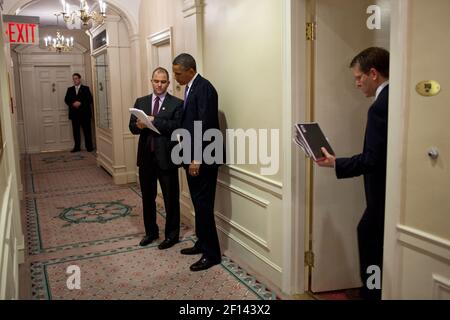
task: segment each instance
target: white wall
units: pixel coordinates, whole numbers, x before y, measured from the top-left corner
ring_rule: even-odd
[[[6,48],[2,37],[0,37],[0,135],[2,135],[0,151],[0,276],[0,299],[19,299],[19,277],[18,264],[23,263],[24,255],[24,238],[21,225],[20,214],[19,188],[20,174],[18,170],[19,157],[17,145],[17,137],[14,124],[16,120],[10,109],[10,94],[8,86],[8,70],[5,68],[10,65],[9,48]],[[0,10],[0,34],[3,34],[3,25]]]

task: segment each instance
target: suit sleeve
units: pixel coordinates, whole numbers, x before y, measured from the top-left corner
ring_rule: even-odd
[[[338,158],[336,161],[336,174],[338,179],[350,178],[372,173],[386,165],[387,145],[387,115],[373,108],[372,110],[369,110],[364,152],[349,158]]]
[[[193,137],[202,140],[196,143],[193,143],[192,154],[192,159],[202,162],[203,154],[203,150],[209,143],[202,139],[204,135],[207,130],[212,129],[218,129],[218,95],[216,91],[213,86],[208,82],[203,89],[198,91],[197,102],[197,114],[198,118],[202,123],[202,137]],[[196,160],[198,154],[201,158]]]
[[[136,135],[140,135],[143,131],[137,127],[137,117],[136,117],[133,115],[131,115],[129,123],[129,128],[132,134]],[[137,99],[133,107],[137,109],[139,104],[138,101]]]
[[[203,133],[209,129],[216,128],[217,130],[218,112],[218,96],[216,91],[212,85],[208,84],[202,92],[199,97],[198,106],[198,118],[202,121],[202,125]]]
[[[70,96],[70,88],[68,88],[66,92],[65,98],[65,102],[68,107],[71,108],[73,103]]]
[[[153,123],[155,126],[163,135],[170,136],[172,135],[173,131],[181,127],[182,116],[183,112],[182,105],[183,107],[183,101],[179,100],[179,102],[177,99],[175,110],[171,119],[166,119],[155,117],[155,119]]]

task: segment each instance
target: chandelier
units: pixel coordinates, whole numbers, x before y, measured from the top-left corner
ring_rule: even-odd
[[[88,5],[86,0],[80,0],[80,5],[79,9],[74,11],[70,12],[70,5],[65,0],[61,0],[63,6],[63,10],[61,13],[63,16],[65,22],[75,24],[75,20],[78,18],[82,23],[84,27],[88,26],[90,21],[94,21],[98,24],[102,24],[106,16],[106,3],[102,0],[98,1],[99,8],[99,12],[94,11],[90,11],[89,5]]]
[[[57,53],[66,52],[71,51],[74,45],[74,41],[73,37],[64,37],[59,30],[57,30],[55,39],[54,37],[48,36],[44,38],[45,44],[46,47],[50,50],[56,50]],[[59,19],[58,19],[60,14],[55,14],[57,18],[57,25],[59,25]]]

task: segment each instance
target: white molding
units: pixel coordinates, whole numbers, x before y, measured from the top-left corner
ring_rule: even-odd
[[[147,39],[152,45],[157,46],[173,42],[172,41],[172,26],[168,28],[147,37]]]
[[[107,143],[107,144],[112,145],[113,145],[113,144],[112,140],[108,140],[112,138],[107,136],[106,137],[101,135],[97,135],[97,139]],[[112,161],[111,162],[112,164]]]
[[[221,220],[228,225],[234,229],[238,231],[248,238],[252,240],[259,245],[268,251],[270,251],[270,247],[268,241],[265,240],[255,234],[241,225],[232,220],[228,218],[218,211],[215,211],[215,215]],[[222,229],[222,230],[226,235],[231,237],[232,234],[228,232],[225,232],[223,228]]]
[[[110,23],[108,22],[117,23],[123,20],[122,19],[120,16],[119,16],[108,15],[104,22],[105,23]],[[128,30],[128,25],[127,28]]]
[[[140,34],[135,34],[129,37],[129,39],[130,43],[137,42],[135,41],[139,42],[140,40]]]
[[[130,133],[125,133],[124,132],[123,137],[125,140],[129,140],[133,139],[134,140],[136,136]]]
[[[166,45],[169,45],[170,49],[170,61],[173,61],[174,57],[173,32],[172,26],[171,26],[149,36],[146,39],[146,44],[148,67],[148,74],[151,78],[153,70],[161,66],[156,62],[160,60],[159,59],[158,51],[158,47]],[[171,81],[171,88],[168,92],[174,92],[175,86],[175,81]],[[147,81],[147,91],[151,91],[152,89],[150,86],[150,81]]]
[[[265,256],[260,253],[252,248],[235,236],[231,234],[230,234],[220,226],[218,224],[217,229],[219,230],[225,235],[235,242],[236,243],[261,261],[272,269],[279,273],[282,273],[283,271],[281,267],[274,263]]]
[[[284,198],[283,197],[283,184],[246,170],[240,168],[234,165],[226,165],[221,168],[219,172],[225,175],[236,178],[246,183],[271,194],[276,196],[280,199]],[[227,173],[225,168],[230,169]]]
[[[112,161],[108,156],[103,153],[99,151],[97,151],[97,163],[102,166],[103,166],[112,176],[114,171],[112,167]]]
[[[84,59],[84,55],[81,53],[64,55],[52,54],[45,53],[39,54],[31,53],[33,54],[20,54],[20,62],[19,64],[20,68],[23,68],[39,66],[66,66],[73,67],[78,66],[84,68],[85,66]]]
[[[203,14],[203,6],[204,8],[203,0],[184,0],[183,3],[183,17],[186,18],[196,14]]]
[[[45,55],[54,55],[63,56],[61,55],[68,56],[73,55],[84,54],[88,52],[89,50],[79,43],[78,42],[74,42],[74,46],[72,50],[68,52],[66,52],[59,54],[55,51],[37,46],[22,45],[18,45],[13,51],[19,54],[28,55],[34,54]]]
[[[111,129],[106,129],[108,130],[98,127],[96,129],[97,131],[97,135],[100,135],[101,134],[111,139],[110,143],[112,143],[112,133]]]
[[[218,178],[217,182],[218,186],[219,186],[246,199],[251,201],[261,207],[265,209],[269,207],[270,203],[269,201],[255,195],[249,192],[231,184],[226,183]]]
[[[112,166],[115,171],[116,172],[125,173],[125,172],[127,168],[125,165],[116,165]]]
[[[431,253],[450,262],[450,240],[438,237],[432,234],[410,227],[403,225],[398,225],[397,228],[399,234],[398,237],[399,242],[400,242],[421,250],[423,254]]]
[[[101,24],[101,25],[96,26],[88,30],[86,30],[86,34],[91,37],[91,39],[93,38],[102,32],[106,30],[106,26],[105,24]]]
[[[398,299],[402,298],[401,281],[401,268],[402,264],[401,247],[398,241],[398,231],[397,227],[401,222],[401,218],[404,212],[405,189],[404,191],[406,162],[405,141],[407,137],[408,110],[409,80],[409,63],[410,33],[409,28],[410,4],[408,0],[391,1],[391,19],[390,46],[391,74],[390,81],[391,87],[397,89],[390,92],[389,105],[397,107],[389,109],[389,119],[388,150],[386,184],[385,236],[384,243],[383,299]]]
[[[441,293],[445,293],[448,296],[450,293],[450,279],[447,278],[440,275],[434,274],[432,275],[433,283],[433,292],[432,299],[435,300],[441,300],[445,298],[443,297],[442,297]]]

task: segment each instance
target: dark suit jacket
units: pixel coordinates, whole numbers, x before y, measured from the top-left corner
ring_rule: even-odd
[[[384,222],[386,179],[387,150],[388,116],[389,86],[386,86],[368,111],[368,117],[366,129],[363,153],[350,158],[341,158],[336,160],[336,174],[339,179],[348,178],[364,175],[364,181],[367,207],[366,212],[374,226],[384,228]]]
[[[93,98],[90,90],[88,86],[81,85],[77,96],[75,86],[69,87],[66,92],[65,101],[69,108],[69,119],[90,120],[92,114],[91,107],[93,103]],[[75,101],[79,101],[82,105],[77,109],[72,106]]]
[[[137,163],[139,167],[144,166],[151,150],[151,136],[154,140],[155,155],[158,165],[161,170],[168,170],[177,168],[171,160],[171,153],[173,148],[177,142],[171,141],[171,136],[173,131],[180,128],[183,109],[183,101],[167,93],[163,103],[160,108],[160,110],[153,123],[157,129],[161,132],[161,135],[147,128],[142,130],[137,127],[137,118],[132,115],[129,124],[130,131],[135,135],[140,135],[138,148]],[[151,115],[152,101],[153,94],[137,99],[135,103],[134,108],[143,110],[147,115]]]
[[[194,147],[197,146],[202,148],[201,153],[203,157],[203,150],[212,142],[205,142],[194,144],[194,137],[198,139],[202,139],[204,133],[209,129],[215,129],[220,130],[219,124],[218,105],[218,96],[217,92],[211,83],[206,79],[199,75],[198,75],[192,85],[187,99],[182,122],[182,128],[187,130],[191,136],[191,160],[202,160],[202,165],[206,165],[202,159],[195,159],[195,151]],[[202,124],[202,137],[195,137],[194,132],[194,122],[199,120]],[[212,164],[215,165],[220,165],[224,163],[224,159],[221,159],[218,164]],[[226,154],[223,152],[224,158]]]

